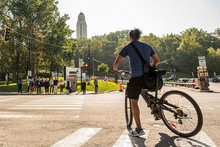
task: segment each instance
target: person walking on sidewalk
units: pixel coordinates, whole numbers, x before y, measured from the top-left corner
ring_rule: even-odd
[[[69,95],[71,87],[71,81],[69,79],[69,77],[65,83],[65,86],[67,90],[67,95]]]
[[[150,64],[150,58],[154,59],[153,60],[152,66],[154,66],[154,67],[158,65],[160,61],[158,56],[151,46],[146,43],[138,41],[141,35],[141,31],[139,29],[135,29],[129,32],[130,42],[130,43],[120,50],[118,58],[115,61],[113,67],[113,71],[117,73],[117,69],[123,58],[124,58],[129,55],[131,73],[131,77],[127,86],[127,95],[129,99],[130,97],[131,103],[132,108],[131,106],[132,111],[136,124],[137,128],[128,134],[132,136],[137,136],[144,135],[145,133],[142,128],[140,120],[140,113],[138,103],[139,96],[141,92],[142,88],[144,84],[143,67],[143,65],[133,46],[133,45],[136,46],[139,51],[148,64]]]
[[[33,93],[34,89],[34,79],[32,78],[30,82],[30,93]]]
[[[37,86],[36,84],[37,88],[37,94],[41,94],[41,82],[40,75],[37,80]]]
[[[50,93],[53,93],[54,91],[54,82],[52,77],[49,82],[50,84]]]
[[[87,94],[86,93],[86,83],[84,79],[82,82],[82,87],[83,95]]]
[[[61,78],[59,84],[60,90],[60,94],[63,94],[63,91],[64,83],[62,79]]]
[[[54,94],[57,94],[58,86],[58,82],[57,77],[55,77],[54,84]]]
[[[49,82],[47,78],[46,79],[44,83],[45,89],[45,94],[49,94]]]
[[[22,86],[23,82],[21,78],[20,77],[17,84],[18,86],[18,94],[19,92],[22,93]]]
[[[94,80],[95,89],[95,93],[99,92],[98,91],[98,80],[96,76]]]

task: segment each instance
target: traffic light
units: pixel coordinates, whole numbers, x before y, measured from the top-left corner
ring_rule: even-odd
[[[88,70],[88,64],[86,62],[85,67],[86,73]]]
[[[31,68],[30,60],[29,59],[25,59],[25,68],[26,70],[30,70]]]
[[[30,60],[29,59],[25,59],[25,64],[28,65],[30,64]]]
[[[4,43],[7,43],[9,39],[10,30],[7,26],[5,29],[4,38]]]

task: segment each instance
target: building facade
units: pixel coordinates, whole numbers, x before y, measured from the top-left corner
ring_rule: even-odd
[[[87,38],[87,27],[84,14],[82,12],[78,15],[78,19],[76,27],[76,38]]]

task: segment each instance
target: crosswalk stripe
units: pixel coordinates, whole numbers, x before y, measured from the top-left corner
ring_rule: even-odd
[[[183,147],[190,147],[194,146],[205,147],[217,147],[214,142],[210,139],[206,133],[202,131],[200,131],[198,135],[197,133],[197,135],[190,138],[185,138],[179,137],[180,146]]]
[[[3,102],[13,100],[18,98],[12,98],[8,99],[0,100],[0,102]]]
[[[138,137],[133,137],[128,135],[128,130],[126,129],[122,134],[114,145],[113,147],[126,147],[141,146],[145,146],[144,143],[146,143],[149,132],[149,130],[144,130],[145,134],[145,135]],[[144,140],[146,141],[143,141]]]
[[[56,104],[58,105],[18,105],[15,107],[59,107],[57,106],[62,107],[73,107],[71,106],[76,107],[80,107],[83,105],[60,105]]]
[[[100,128],[82,128],[78,130],[72,134],[59,141],[50,147],[79,147],[83,145],[85,143],[97,133],[102,129]]]
[[[25,107],[18,108],[20,107],[16,107],[12,108],[7,108],[12,110],[14,109],[18,110],[16,109],[23,109],[27,110],[25,109],[38,110],[42,110],[40,109],[45,110],[81,110],[81,108],[71,108],[73,107],[67,108],[59,107],[55,108],[57,107],[51,108],[47,108],[43,107],[41,108],[37,107],[23,108]]]
[[[16,110],[35,110],[81,110],[81,109],[85,96],[80,96],[68,97],[54,96],[56,97],[51,97],[43,98],[36,100],[25,103],[20,105],[16,105],[15,107],[9,108],[7,109]]]
[[[0,115],[0,118],[40,118],[43,116],[39,115]]]

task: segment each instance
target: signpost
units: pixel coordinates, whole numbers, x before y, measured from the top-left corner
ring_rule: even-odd
[[[197,68],[197,70],[199,82],[200,91],[210,91],[209,88],[209,84],[208,77],[209,79],[208,71],[207,69],[205,56],[200,56],[198,57],[199,65]]]
[[[199,66],[202,67],[206,67],[206,61],[205,56],[199,56],[198,58],[199,62]]]

